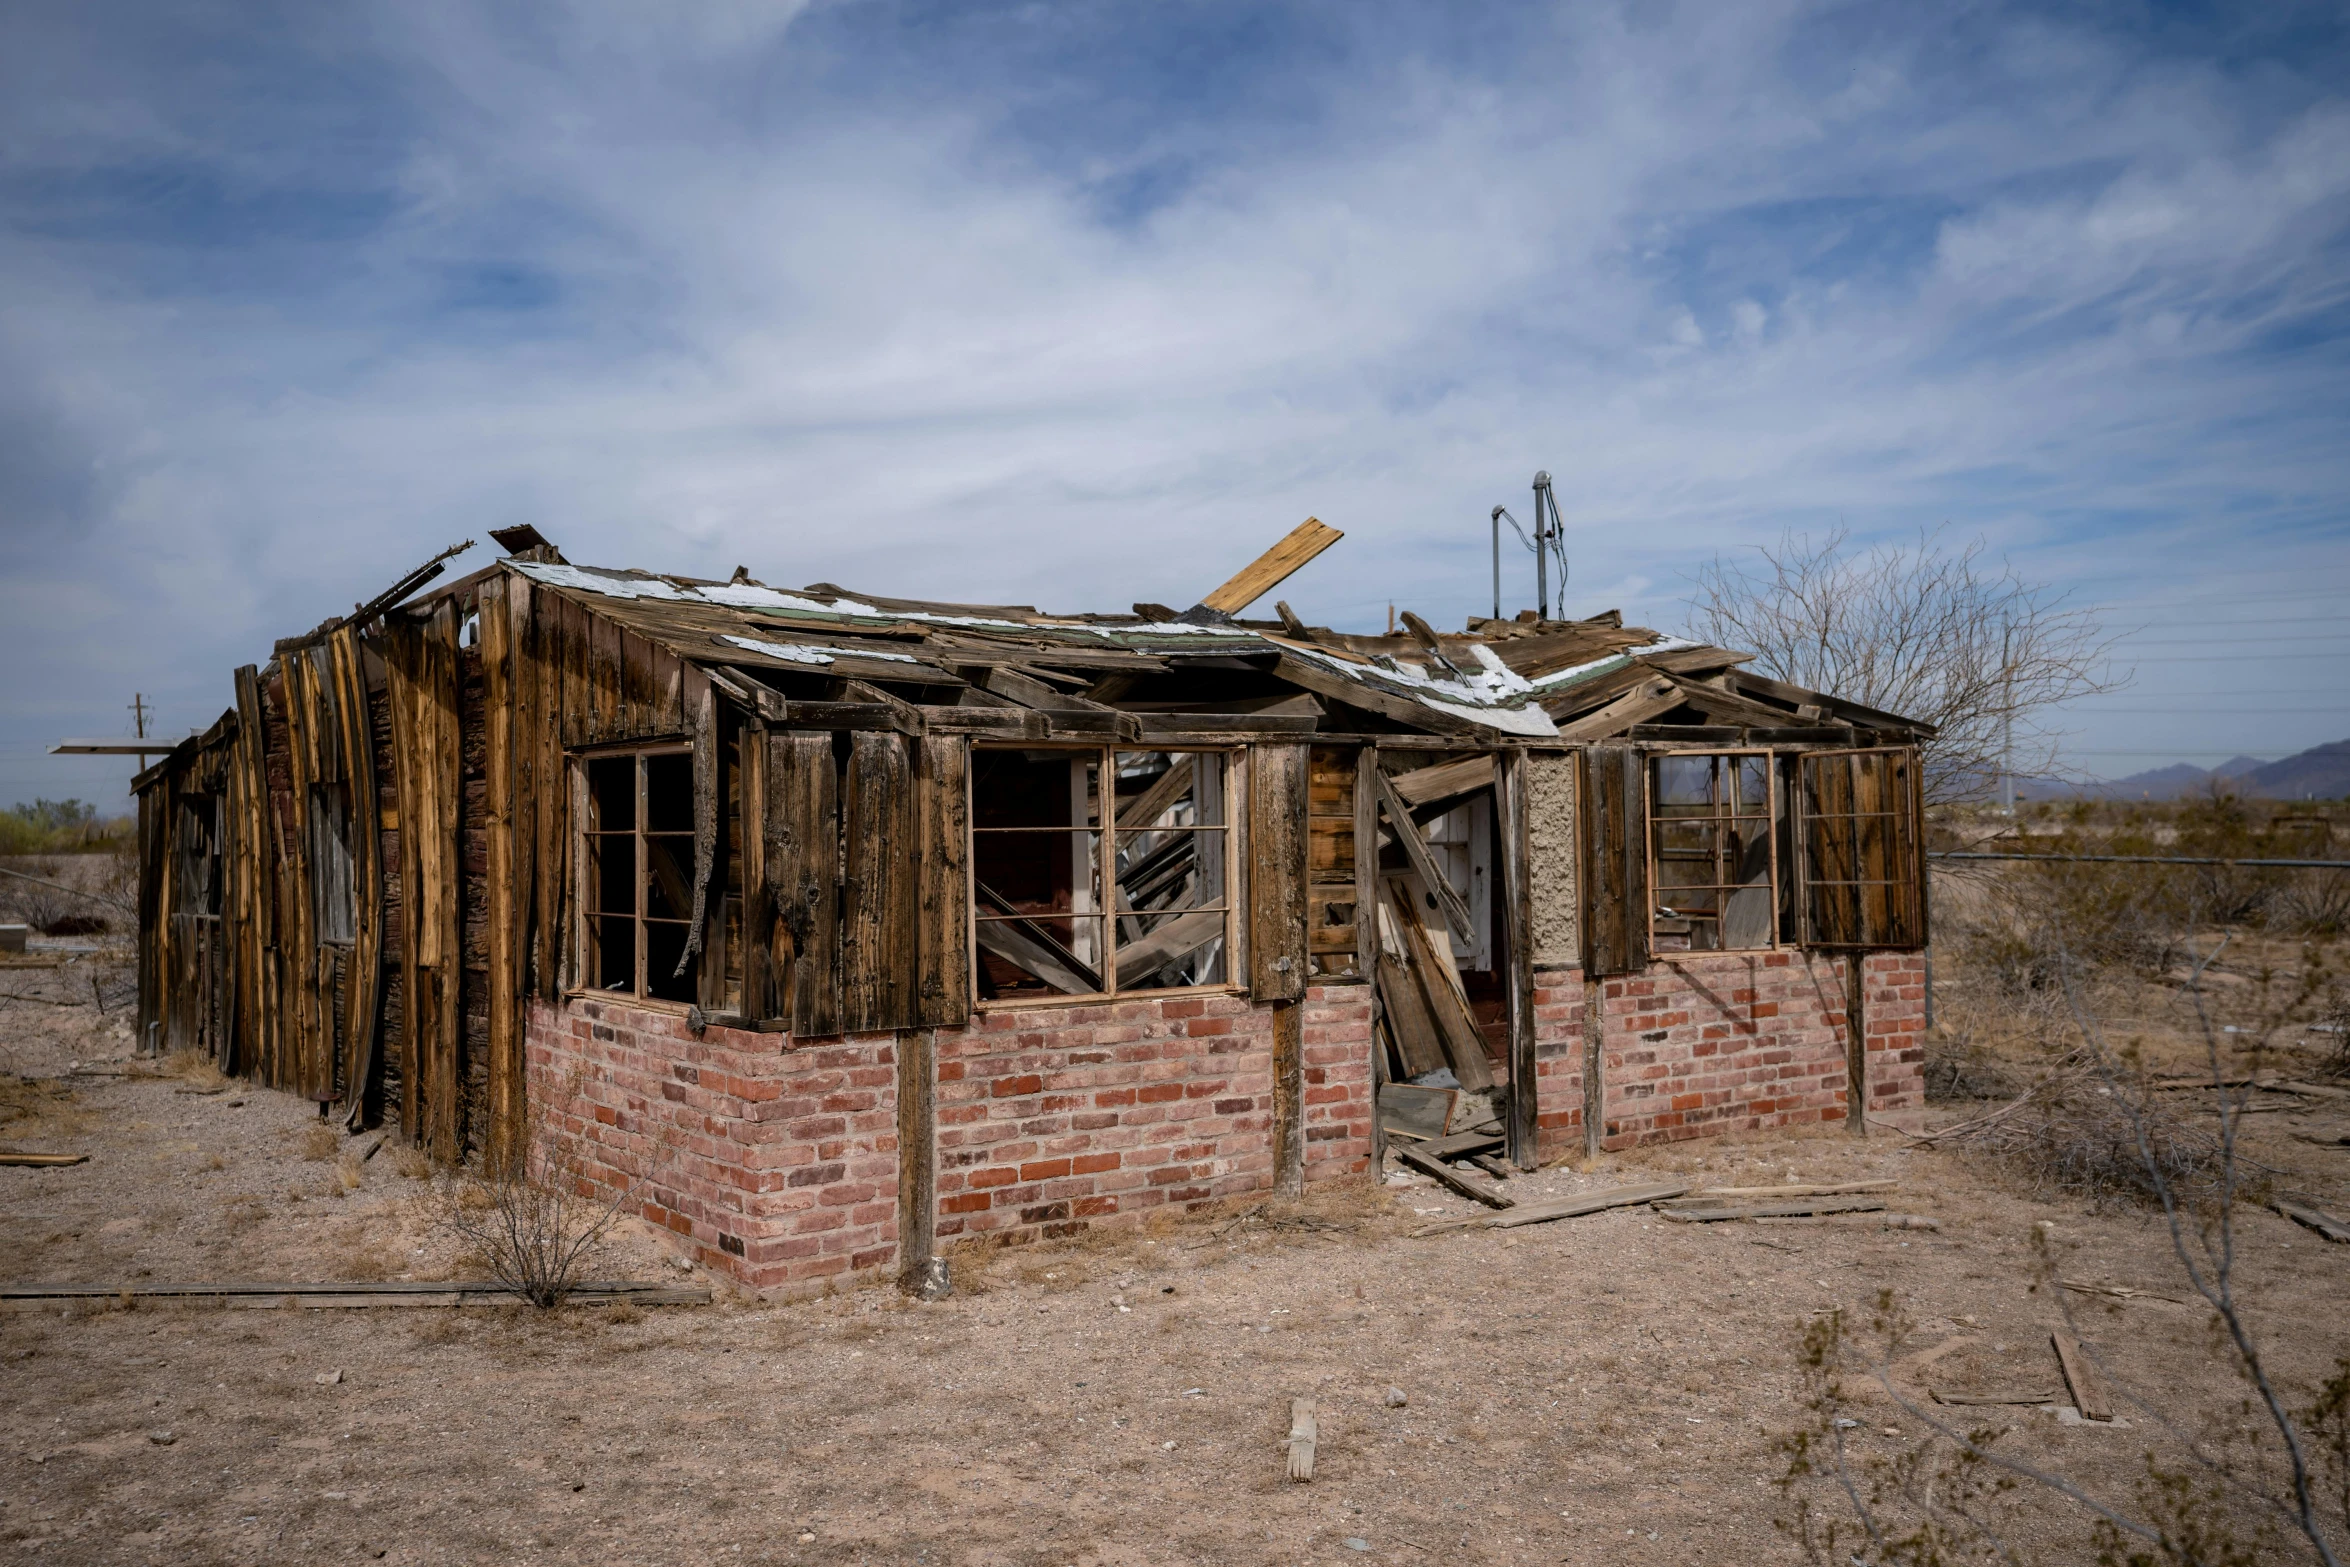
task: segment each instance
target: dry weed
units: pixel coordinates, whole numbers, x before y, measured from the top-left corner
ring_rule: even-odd
[[[457,1307],[429,1312],[418,1325],[413,1335],[413,1342],[422,1347],[441,1347],[461,1342],[466,1335],[457,1317]]]
[[[607,1326],[623,1326],[635,1324],[643,1319],[643,1313],[636,1305],[624,1300],[608,1303],[600,1312],[600,1321]]]
[[[0,1077],[0,1134],[12,1139],[72,1136],[88,1130],[95,1120],[71,1088],[51,1080],[10,1076]]]
[[[313,1124],[305,1128],[301,1140],[301,1156],[307,1162],[324,1162],[335,1158],[340,1145],[339,1140],[331,1127],[324,1124]]]
[[[433,1165],[429,1155],[421,1148],[411,1145],[402,1145],[396,1149],[393,1155],[393,1168],[402,1177],[409,1180],[422,1181],[429,1179],[433,1172]]]
[[[181,1049],[164,1056],[157,1064],[157,1070],[162,1075],[182,1080],[192,1087],[207,1090],[226,1088],[231,1080],[219,1070],[217,1062],[208,1053],[193,1049]]]

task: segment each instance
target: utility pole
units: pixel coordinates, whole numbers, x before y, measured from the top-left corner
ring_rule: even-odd
[[[147,711],[143,702],[143,694],[134,692],[134,701],[130,706],[135,718],[135,737],[142,740],[147,737]]]
[[[1550,617],[1550,603],[1548,593],[1548,523],[1545,504],[1550,492],[1551,480],[1547,471],[1538,471],[1533,480],[1534,513],[1536,524],[1534,542],[1537,559],[1538,617],[1546,622]]]

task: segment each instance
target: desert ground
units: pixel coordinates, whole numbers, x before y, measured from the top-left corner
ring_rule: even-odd
[[[1413,1176],[1192,1215],[1049,1247],[953,1257],[954,1295],[925,1304],[878,1285],[786,1305],[728,1292],[706,1307],[242,1309],[102,1300],[0,1308],[0,1559],[43,1563],[460,1562],[927,1564],[1003,1567],[1183,1563],[1756,1563],[1800,1560],[1781,1440],[1806,1423],[1796,1349],[1806,1324],[1839,1309],[1859,1339],[1885,1297],[1915,1324],[1901,1352],[1943,1351],[1893,1378],[1919,1409],[2011,1431],[2001,1444],[2126,1505],[2166,1421],[2220,1434],[2249,1425],[2205,1310],[2187,1297],[2162,1224],[2141,1208],[2065,1198],[1998,1164],[1881,1127],[1862,1140],[1836,1127],[1647,1148],[1509,1181],[1520,1200],[1676,1175],[1720,1186],[1893,1178],[1892,1209],[1940,1228],[1888,1228],[1883,1214],[1687,1226],[1635,1207],[1533,1227],[1413,1232],[1470,1206]],[[309,1103],[136,1057],[117,955],[37,942],[31,965],[0,969],[0,1148],[88,1153],[67,1169],[0,1168],[0,1283],[433,1278],[479,1273],[435,1223],[434,1183],[420,1160],[323,1127]],[[2241,1291],[2286,1383],[2311,1386],[2349,1346],[2350,1249],[2251,1206],[2237,1211]],[[2350,1153],[2300,1139],[2350,1131],[2350,1101],[2316,1097],[2246,1119],[2252,1153],[2291,1185],[2348,1212]],[[2088,1560],[2086,1515],[2029,1487],[1994,1503],[2012,1540],[2040,1561]],[[2117,1420],[2075,1423],[2048,1339],[2067,1305],[2114,1383]],[[1906,1453],[1929,1432],[1873,1383],[1848,1381],[1855,1463]],[[591,1270],[600,1277],[683,1279],[653,1236],[623,1227]],[[1321,1410],[1314,1478],[1288,1483],[1283,1442],[1294,1397]],[[1941,1409],[1925,1388],[2048,1392],[2047,1403]],[[2128,1298],[2050,1287],[2048,1275],[2150,1293]],[[1929,1124],[1981,1112],[1960,1104],[1928,1111]]]

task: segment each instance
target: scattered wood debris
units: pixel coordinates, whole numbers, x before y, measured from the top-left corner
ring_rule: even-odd
[[[90,1157],[86,1154],[34,1153],[29,1152],[0,1151],[0,1166],[40,1167],[45,1168],[78,1165]]]
[[[1413,1146],[1399,1144],[1390,1151],[1402,1163],[1462,1195],[1496,1209],[1505,1209],[1515,1206],[1514,1200],[1480,1181],[1475,1180],[1446,1163]]]
[[[1818,1217],[1836,1214],[1881,1211],[1887,1206],[1882,1198],[1869,1196],[1825,1196],[1813,1198],[1737,1205],[1692,1202],[1657,1208],[1660,1217],[1677,1222],[1701,1223],[1751,1219]]]
[[[2062,1287],[2077,1293],[2098,1295],[2121,1300],[2151,1300],[2174,1304],[2185,1304],[2180,1298],[2126,1286],[2105,1285],[2079,1280],[2059,1280]]]
[[[2271,1202],[2271,1207],[2281,1215],[2316,1232],[2329,1241],[2339,1243],[2350,1243],[2350,1226],[2331,1214],[2300,1201],[2280,1197]]]
[[[2083,1351],[2079,1341],[2069,1334],[2060,1331],[2050,1334],[2066,1384],[2073,1396],[2073,1404],[2084,1419],[2103,1422],[2112,1420],[2113,1410],[2101,1381]]]
[[[1315,1461],[1318,1426],[1314,1402],[1310,1399],[1301,1398],[1291,1401],[1292,1420],[1287,1443],[1288,1460],[1287,1473],[1289,1481],[1297,1483],[1309,1482],[1313,1476]]]
[[[1750,1198],[1769,1200],[1894,1191],[1899,1182],[1890,1179],[1829,1183],[1795,1184],[1775,1186],[1702,1188],[1691,1195],[1691,1202]]]
[[[1450,1219],[1417,1228],[1410,1235],[1418,1237],[1460,1228],[1509,1228],[1549,1222],[1613,1209],[1661,1201],[1685,1194],[1689,1189],[1686,1181],[1611,1188],[1519,1206],[1507,1213]]]
[[[1935,1402],[1949,1406],[2042,1405],[2058,1402],[2058,1395],[2055,1390],[2046,1390],[1982,1393],[1962,1393],[1937,1388],[1929,1390]]]

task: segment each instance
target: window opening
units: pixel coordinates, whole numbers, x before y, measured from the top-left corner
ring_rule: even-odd
[[[973,755],[972,810],[974,929],[985,996],[1114,994],[1220,984],[1228,982],[1231,914],[1228,817],[1228,759],[1224,752],[978,749]]]
[[[686,750],[667,750],[594,757],[586,763],[588,803],[586,889],[581,903],[588,923],[585,967],[591,989],[689,1004],[698,997],[698,959],[679,968],[691,928],[694,857],[692,759]]]
[[[352,944],[356,938],[356,892],[348,789],[343,783],[315,783],[310,790],[309,833],[309,868],[316,941],[326,944]]]
[[[222,856],[218,830],[218,797],[207,794],[182,795],[179,812],[178,911],[212,918],[220,913]]]
[[[1751,950],[1773,946],[1776,928],[1771,759],[1767,753],[1675,753],[1650,758],[1649,815],[1652,897],[1651,944],[1656,951]]]

